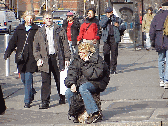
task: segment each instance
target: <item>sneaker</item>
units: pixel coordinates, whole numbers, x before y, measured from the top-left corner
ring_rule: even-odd
[[[29,103],[25,103],[24,108],[30,108],[30,104]]]
[[[162,80],[160,80],[160,87],[164,87],[164,81]]]
[[[168,89],[168,82],[165,82],[164,84],[164,88],[167,89]]]
[[[95,122],[101,117],[101,113],[99,111],[94,113],[93,112],[92,116],[89,116],[85,121],[86,124],[90,124]]]

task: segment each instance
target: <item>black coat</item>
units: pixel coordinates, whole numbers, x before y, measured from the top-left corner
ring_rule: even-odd
[[[34,57],[33,52],[33,46],[34,36],[37,30],[38,30],[38,26],[34,24],[33,24],[30,30],[29,31],[29,35],[27,39],[27,43],[29,43],[25,46],[24,51],[24,62],[21,62],[17,63],[17,65],[19,73],[28,72],[36,72],[37,70],[37,63]],[[10,57],[11,53],[16,49],[16,55],[20,52],[22,51],[26,38],[26,35],[25,24],[20,24],[16,29],[12,37],[9,42],[8,46],[5,52],[4,58],[6,58]]]
[[[73,23],[71,27],[71,34],[72,46],[76,46],[77,44],[77,36],[79,35],[80,23],[76,18],[75,18]],[[67,34],[67,30],[68,24],[67,20],[66,18],[63,22],[62,28],[63,27],[66,31]]]
[[[76,56],[73,61],[70,65],[68,69],[67,79],[66,77],[65,81],[65,85],[69,88],[70,88],[72,84],[75,84],[77,88],[78,87],[83,84],[87,82],[88,82],[92,83],[95,87],[97,91],[97,92],[101,92],[105,90],[107,85],[108,85],[110,78],[109,76],[110,74],[107,64],[106,64],[101,56],[97,56],[96,54],[93,54],[87,62],[83,61],[80,57],[76,55]]]

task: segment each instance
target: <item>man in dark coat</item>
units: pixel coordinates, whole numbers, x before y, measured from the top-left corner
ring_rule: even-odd
[[[165,33],[164,35],[164,29],[165,29],[164,25],[166,18],[168,15],[168,2],[164,3],[162,5],[163,10],[157,14],[156,14],[151,23],[151,25],[149,33],[151,41],[151,46],[155,48],[158,53],[159,58],[158,59],[158,64],[160,80],[160,86],[163,86],[164,88],[168,88],[168,37]],[[166,58],[166,67],[164,64]]]
[[[125,27],[124,22],[122,25],[122,20],[114,15],[113,12],[113,8],[109,7],[108,7],[105,12],[106,12],[106,16],[104,16],[104,18],[100,20],[99,25],[100,23],[101,28],[103,28],[102,33],[101,39],[103,40],[104,44],[103,51],[104,49],[104,59],[108,65],[110,70],[111,75],[112,74],[116,74],[117,61],[118,51],[118,44],[121,40],[120,35],[120,30],[123,31],[126,29],[126,25]],[[111,52],[111,62],[110,59],[110,50]]]
[[[30,103],[34,100],[33,85],[33,73],[37,71],[37,64],[33,54],[33,46],[34,36],[37,30],[38,30],[38,26],[34,24],[33,23],[34,15],[35,14],[30,11],[26,11],[23,16],[25,21],[25,23],[24,24],[20,24],[16,29],[12,37],[9,42],[8,46],[5,52],[4,57],[5,61],[9,56],[10,58],[11,53],[16,49],[15,61],[17,64],[18,70],[20,74],[21,72],[21,79],[24,84],[25,88],[25,96],[24,100],[25,104],[24,108],[30,108]],[[23,61],[19,61],[18,58],[19,53],[22,52],[23,49],[23,56],[24,60]]]
[[[65,30],[67,34],[68,42],[70,47],[71,53],[71,57],[72,61],[75,53],[76,53],[77,37],[79,35],[80,23],[76,18],[72,12],[68,12],[67,14],[67,18],[63,21],[63,25],[62,26]]]
[[[42,104],[39,107],[39,109],[45,109],[49,108],[50,97],[51,91],[51,72],[53,73],[57,88],[60,98],[59,103],[61,104],[65,104],[65,95],[60,94],[60,75],[59,71],[63,70],[64,68],[64,66],[68,66],[69,65],[70,55],[70,51],[67,39],[65,30],[63,28],[56,24],[53,24],[53,19],[52,12],[50,11],[46,11],[43,16],[45,23],[45,25],[38,30],[35,36],[34,41],[33,49],[34,53],[35,60],[37,61],[38,69],[41,73],[42,80],[41,95]],[[59,67],[56,65],[58,65],[56,57],[58,56],[59,62]]]
[[[95,51],[93,44],[87,43],[81,43],[78,47],[79,53],[74,58],[68,69],[68,72],[67,77],[65,80],[65,85],[67,86],[66,97],[70,106],[70,100],[73,95],[73,92],[77,92],[76,91],[80,92],[81,95],[84,101],[84,104],[87,112],[90,116],[86,121],[86,123],[91,123],[95,121],[99,118],[100,118],[100,111],[97,106],[91,94],[92,93],[96,93],[98,94],[106,89],[106,87],[108,84],[110,79],[109,75],[110,73],[107,64],[106,64],[101,56],[96,54]],[[76,117],[78,116],[77,114]]]

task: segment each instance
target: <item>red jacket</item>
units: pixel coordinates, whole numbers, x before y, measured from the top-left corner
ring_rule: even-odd
[[[99,40],[100,39],[99,32],[99,27],[96,22],[92,22],[92,24],[89,26],[89,25],[90,23],[91,22],[87,22],[87,21],[83,23],[80,28],[80,32],[78,37],[77,38],[78,41],[83,40],[81,39],[94,40],[94,39]],[[87,29],[88,26],[90,27]],[[86,28],[87,30],[86,32]]]

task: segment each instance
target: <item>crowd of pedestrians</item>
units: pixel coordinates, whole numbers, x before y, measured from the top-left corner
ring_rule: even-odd
[[[60,99],[59,100],[59,104],[65,104],[65,97],[69,104],[69,109],[72,109],[72,96],[75,100],[75,95],[80,96],[85,107],[85,110],[88,115],[84,122],[89,124],[95,122],[102,117],[101,108],[99,105],[99,101],[94,98],[94,95],[100,99],[100,92],[103,92],[106,88],[110,79],[110,74],[117,74],[118,45],[121,40],[121,34],[126,28],[125,24],[121,18],[117,17],[113,14],[113,7],[107,7],[105,12],[106,14],[100,21],[95,17],[96,12],[94,8],[89,8],[87,11],[87,16],[81,24],[71,11],[67,13],[67,17],[63,22],[62,28],[60,25],[53,23],[53,16],[51,11],[47,11],[43,13],[43,17],[45,24],[41,27],[39,27],[33,23],[35,16],[31,11],[26,11],[23,16],[25,21],[17,27],[6,49],[4,56],[5,61],[11,54],[16,49],[15,61],[17,64],[18,70],[21,75],[21,79],[24,85],[25,92],[24,101],[24,108],[30,108],[34,98],[35,90],[33,87],[33,72],[41,72],[42,83],[41,90],[41,104],[39,105],[39,109],[48,109],[49,107],[51,90],[51,71],[53,74]],[[146,33],[146,49],[149,50],[151,46],[155,48],[159,55],[158,61],[160,81],[160,86],[164,86],[164,88],[168,88],[168,61],[168,39],[168,33],[165,21],[168,21],[168,2],[162,4],[162,9],[156,15],[152,13],[152,9],[151,7],[147,9],[147,14],[145,14],[142,23],[142,31]],[[65,79],[65,85],[67,89],[64,96],[60,92],[60,72],[65,70],[65,68],[68,68],[67,76]],[[104,59],[99,55],[99,47],[100,39],[103,41],[104,45],[103,49]],[[80,122],[77,117],[80,115],[74,115],[74,122]],[[76,97],[76,103],[78,107],[79,97]],[[102,29],[102,33],[100,36],[100,29]]]

